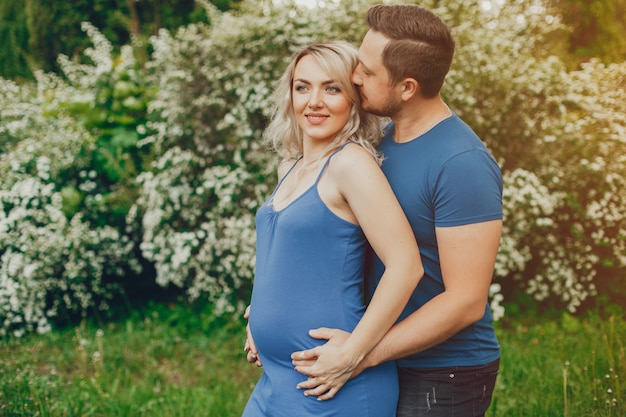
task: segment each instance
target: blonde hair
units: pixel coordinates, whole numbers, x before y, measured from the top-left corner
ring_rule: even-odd
[[[351,80],[351,75],[358,62],[358,50],[348,42],[340,41],[327,42],[311,44],[296,54],[283,73],[271,98],[272,102],[270,121],[263,135],[264,142],[269,145],[285,160],[295,159],[302,155],[303,149],[303,133],[297,122],[292,103],[292,93],[293,77],[296,65],[305,56],[309,55],[313,57],[327,74],[335,80],[352,101],[352,105],[349,120],[332,143],[328,145],[328,150],[334,149],[349,141],[357,143],[370,153],[379,165],[382,160],[381,155],[376,151],[376,147],[380,142],[382,136],[381,121],[377,116],[364,112],[360,106],[360,97]]]

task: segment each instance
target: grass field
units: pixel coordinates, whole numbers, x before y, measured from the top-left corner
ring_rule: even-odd
[[[243,352],[244,329],[241,321],[230,322],[216,318],[206,311],[178,306],[156,306],[118,322],[98,325],[84,323],[79,326],[19,339],[0,339],[0,416],[115,416],[186,417],[190,416],[227,417],[240,415],[248,396],[260,374],[260,370],[246,363]],[[504,322],[498,324],[498,333],[502,347],[501,369],[489,416],[524,417],[553,417],[626,416],[625,398],[626,368],[624,345],[626,338],[626,322],[621,318],[600,319],[595,316],[581,320],[565,314],[561,319],[529,324]]]

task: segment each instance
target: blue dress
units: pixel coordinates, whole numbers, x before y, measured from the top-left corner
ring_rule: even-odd
[[[256,272],[251,304],[250,327],[264,370],[243,412],[243,417],[395,417],[398,392],[398,383],[395,363],[391,362],[369,369],[346,383],[333,399],[319,402],[316,397],[305,397],[296,385],[307,377],[295,371],[290,356],[295,351],[304,350],[325,343],[307,336],[310,329],[321,327],[337,328],[352,331],[364,313],[362,297],[363,273],[366,239],[360,227],[339,217],[329,210],[319,196],[317,187],[320,177],[339,148],[327,159],[313,185],[282,210],[275,210],[272,204],[273,196],[293,167],[279,183],[273,193],[256,214],[257,241]]]

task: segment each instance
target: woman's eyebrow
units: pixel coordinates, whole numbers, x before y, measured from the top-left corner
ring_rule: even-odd
[[[299,82],[308,84],[312,84],[311,82],[305,79],[301,78],[296,78],[298,79],[294,79],[294,82]],[[332,84],[336,82],[336,80],[332,79],[324,81],[320,84],[325,85],[327,85]]]

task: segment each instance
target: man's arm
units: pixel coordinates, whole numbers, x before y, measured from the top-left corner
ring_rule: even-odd
[[[453,227],[437,227],[436,232],[445,291],[428,302],[412,314],[392,327],[384,337],[359,365],[354,376],[369,367],[391,360],[399,359],[428,349],[443,342],[461,330],[481,319],[484,313],[501,235],[502,220],[495,220],[473,224]],[[295,352],[293,362],[299,372],[306,374],[313,357],[310,351]],[[345,337],[345,332],[328,329],[319,329],[311,332],[311,336],[338,342]],[[309,389],[314,388],[310,380],[300,384],[301,388]]]
[[[378,345],[366,357],[364,366],[373,366],[386,361],[398,359],[426,350],[443,342],[461,330],[478,321],[483,317],[501,235],[502,220],[485,222],[455,227],[437,227],[436,232],[445,291],[428,302],[415,312],[393,327]]]

